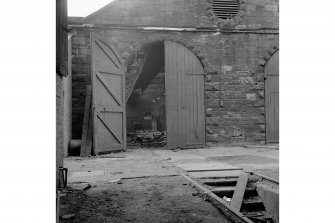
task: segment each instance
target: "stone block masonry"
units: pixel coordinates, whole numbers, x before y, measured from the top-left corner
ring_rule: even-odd
[[[90,54],[89,33],[92,31],[100,34],[107,38],[119,51],[123,58],[126,65],[135,52],[153,42],[168,40],[183,44],[193,52],[200,60],[206,73],[205,88],[206,128],[206,143],[243,143],[250,142],[265,143],[264,78],[264,67],[272,52],[279,48],[278,23],[278,0],[263,0],[257,1],[243,0],[242,16],[238,23],[234,24],[218,33],[214,30],[191,32],[148,31],[120,28],[96,29],[92,28],[73,28],[72,49],[73,56],[72,67],[73,78],[72,115],[73,138],[80,138],[82,125],[86,85],[91,83],[90,72]],[[88,24],[107,25],[115,24],[127,26],[141,26],[146,25],[164,27],[192,27],[196,28],[207,27],[218,28],[217,24],[209,19],[206,13],[208,9],[205,0],[193,1],[183,1],[179,0],[167,1],[146,1],[142,0],[134,1],[125,0],[121,1],[116,0],[113,4],[94,15],[85,19],[84,23]],[[127,15],[122,16],[118,15],[127,11]]]

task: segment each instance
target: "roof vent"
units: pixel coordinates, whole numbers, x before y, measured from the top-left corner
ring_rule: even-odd
[[[238,0],[214,0],[212,4],[212,8],[216,16],[221,19],[227,19],[237,15],[239,11],[239,4]]]

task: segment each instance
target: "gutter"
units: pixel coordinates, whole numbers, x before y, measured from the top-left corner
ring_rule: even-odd
[[[266,28],[244,29],[222,29],[215,27],[164,27],[146,26],[116,25],[112,24],[110,25],[88,24],[67,24],[70,29],[76,28],[77,29],[94,29],[113,30],[117,29],[126,30],[150,31],[155,31],[178,32],[211,32],[218,33],[216,32],[225,33],[246,33],[269,34],[279,34],[279,29],[277,28]]]

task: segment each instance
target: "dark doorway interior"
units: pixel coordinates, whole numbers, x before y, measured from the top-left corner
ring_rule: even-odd
[[[158,42],[149,45],[143,49],[145,55],[146,55],[143,67],[133,87],[126,106],[127,120],[127,135],[128,147],[149,147],[153,146],[158,147],[164,147],[166,144],[166,120],[165,97],[165,85],[164,54],[164,42]]]

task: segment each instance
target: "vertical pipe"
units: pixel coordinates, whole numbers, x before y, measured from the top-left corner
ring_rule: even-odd
[[[220,79],[221,79],[219,83],[219,106],[222,107],[223,107],[222,98],[222,81],[223,77],[222,73],[223,75],[222,68],[222,50],[223,46],[222,41],[222,34],[220,30]]]

